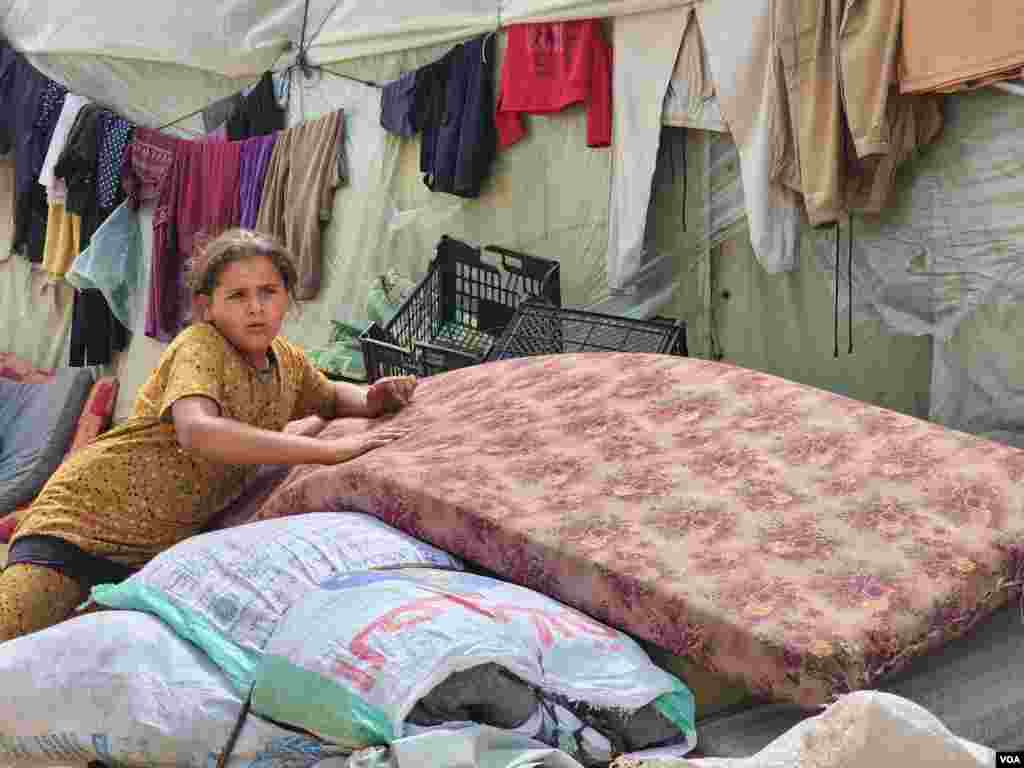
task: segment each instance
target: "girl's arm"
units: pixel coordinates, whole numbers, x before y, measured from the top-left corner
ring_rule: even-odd
[[[220,415],[219,405],[211,399],[201,396],[190,396],[179,399],[172,405],[172,414],[178,443],[185,450],[219,463],[243,465],[272,464],[296,465],[303,464],[334,464],[346,461],[374,448],[390,443],[406,434],[405,430],[386,428],[335,440],[324,440],[297,434],[288,434],[251,426]]]

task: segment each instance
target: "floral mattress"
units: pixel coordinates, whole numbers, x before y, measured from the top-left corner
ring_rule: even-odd
[[[296,467],[260,499],[258,519],[319,510],[360,509],[508,579],[549,595],[720,674],[742,680],[753,692],[813,707],[874,683],[912,658],[957,637],[1020,592],[1024,569],[1024,452],[782,379],[721,363],[653,355],[606,354],[527,358],[464,369],[422,381],[413,406],[393,419],[414,429],[409,437],[338,467]],[[336,420],[325,429],[324,437],[370,427],[362,420]]]

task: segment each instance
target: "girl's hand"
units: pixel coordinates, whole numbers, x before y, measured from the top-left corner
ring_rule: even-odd
[[[328,422],[318,415],[312,415],[305,418],[288,422],[283,429],[283,433],[288,434],[307,436],[315,436],[321,432]]]
[[[384,413],[397,411],[409,404],[411,401],[418,382],[415,376],[395,376],[380,379],[370,386],[366,393],[367,409],[372,418]]]
[[[334,460],[329,463],[341,463],[357,457],[376,448],[383,447],[409,434],[409,429],[390,427],[383,427],[371,431],[328,441],[329,456]]]

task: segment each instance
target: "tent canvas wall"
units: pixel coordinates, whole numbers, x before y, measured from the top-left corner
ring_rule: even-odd
[[[945,424],[980,431],[1016,428],[1012,414],[995,403],[1020,388],[1013,292],[956,295],[955,285],[970,269],[893,292],[884,290],[915,265],[891,245],[926,215],[906,201],[918,200],[923,189],[948,195],[953,187],[983,189],[988,178],[977,162],[990,144],[1024,119],[1024,102],[1006,94],[988,92],[950,98],[954,111],[941,141],[903,169],[891,212],[863,230],[869,239],[858,240],[854,266],[855,353],[831,357],[831,233],[804,230],[801,264],[795,272],[768,276],[752,257],[742,218],[719,228],[714,203],[739,185],[737,167],[712,134],[691,130],[686,140],[687,186],[679,174],[661,174],[648,216],[647,236],[653,250],[670,258],[679,287],[662,312],[678,314],[690,321],[691,349],[922,416],[931,413]],[[0,14],[0,29],[41,71],[145,125],[161,125],[252,83],[264,69],[288,64],[305,26],[311,60],[380,83],[436,58],[459,39],[518,21],[608,16],[613,18],[679,5],[669,0],[521,0],[503,3],[451,0],[430,4],[263,0],[167,6],[144,0],[127,12],[112,0],[97,3],[12,0]],[[445,231],[476,241],[499,243],[561,260],[566,303],[587,305],[607,298],[606,260],[611,152],[584,148],[585,117],[578,107],[556,117],[529,119],[529,139],[501,154],[483,198],[472,202],[429,193],[418,179],[416,141],[401,142],[378,128],[379,91],[325,74],[299,84],[289,106],[292,123],[344,106],[349,124],[348,148],[355,178],[338,193],[324,248],[326,281],[319,297],[288,323],[286,333],[307,346],[323,343],[332,317],[360,321],[368,279],[390,265],[422,275],[435,240]],[[24,262],[0,264],[0,335],[7,346],[43,365],[61,362],[69,303],[59,287],[43,303]],[[1021,232],[998,217],[1023,189],[1018,158],[1004,139],[996,164],[1004,170],[1003,208],[973,206],[969,220],[950,221],[948,229],[1012,258],[1022,246]],[[937,295],[974,311],[949,329],[949,340],[917,335],[935,327],[901,323],[891,307],[920,305],[917,297]],[[124,383],[117,416],[127,416],[134,393],[163,347],[138,333],[117,367]],[[183,136],[197,135],[202,121],[197,116],[179,125]],[[964,157],[971,154],[975,176],[965,177]],[[1003,270],[996,279],[1010,285],[1015,276]],[[892,252],[888,272],[876,264]],[[149,222],[142,222],[147,254]]]

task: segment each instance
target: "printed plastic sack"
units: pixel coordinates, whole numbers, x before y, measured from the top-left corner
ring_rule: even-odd
[[[164,766],[206,768],[214,765],[238,718],[243,703],[224,676],[202,652],[180,638],[160,620],[142,613],[111,611],[85,615],[33,634],[0,644],[0,766],[82,765],[97,759],[110,766]],[[250,715],[227,764],[231,768],[306,768],[339,751]]]
[[[336,576],[296,603],[272,637],[256,673],[253,709],[276,721],[297,726],[351,749],[389,743],[411,732],[406,720],[418,702],[456,673],[495,663],[536,689],[542,713],[558,708],[579,716],[566,731],[564,718],[538,718],[537,739],[570,752],[573,735],[587,725],[619,719],[628,723],[630,715],[643,711],[668,721],[676,755],[683,755],[696,744],[693,695],[675,678],[654,665],[639,646],[627,636],[549,598],[522,587],[471,574],[423,569]]]
[[[164,620],[182,637],[198,645],[226,674],[239,691],[249,691],[254,670],[270,637],[293,602],[333,576],[384,566],[415,564],[462,568],[461,561],[372,517],[358,513],[313,513],[254,523],[193,537],[158,555],[139,572],[118,585],[100,585],[92,590],[91,599],[108,607],[151,612]]]

